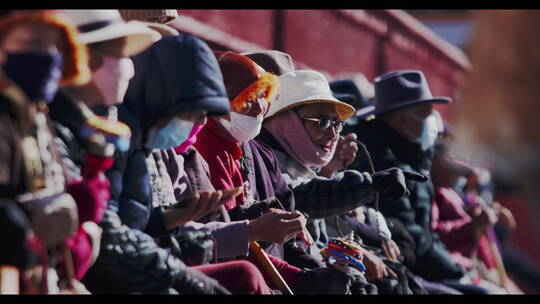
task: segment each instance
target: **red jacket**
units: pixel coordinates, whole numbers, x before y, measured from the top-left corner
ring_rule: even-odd
[[[211,181],[216,190],[228,189],[236,187],[242,186],[244,182],[242,175],[241,167],[239,159],[242,157],[242,150],[240,144],[234,140],[228,140],[221,136],[216,122],[209,118],[207,123],[197,136],[197,140],[194,145],[209,165]],[[224,204],[228,211],[243,203],[243,193],[234,199]]]
[[[112,159],[105,159],[94,157],[89,154],[86,158],[84,177],[80,180],[71,182],[68,186],[66,190],[74,199],[78,208],[79,228],[76,234],[67,240],[67,245],[71,250],[76,280],[82,279],[92,264],[92,249],[93,245],[87,232],[82,227],[83,223],[89,221],[99,224],[102,218],[110,197],[109,187],[110,183],[103,173],[112,165]]]
[[[464,203],[459,194],[451,188],[443,187],[438,187],[435,192],[435,199],[432,210],[433,217],[432,226],[435,232],[439,235],[441,240],[449,249],[455,262],[468,269],[472,268],[471,258],[477,254],[478,244],[472,224],[471,218],[464,209]]]

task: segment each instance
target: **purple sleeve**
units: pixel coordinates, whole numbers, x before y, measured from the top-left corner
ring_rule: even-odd
[[[477,248],[477,243],[474,230],[469,216],[464,209],[465,204],[461,199],[458,194],[448,189],[438,188],[435,197],[434,211],[439,211],[439,215],[434,218],[434,229],[440,237],[441,241],[452,251],[458,251],[469,257]]]
[[[339,216],[346,220],[348,224],[352,227],[356,234],[368,245],[377,247],[381,245],[382,240],[376,228],[370,225],[357,221],[357,220],[345,215],[341,215]]]
[[[188,198],[186,196],[192,193],[197,192],[190,188],[190,184],[184,166],[184,159],[182,155],[178,154],[172,149],[166,150],[160,150],[162,158],[165,165],[170,179],[172,184],[172,187],[176,201],[179,201],[183,199]]]
[[[181,228],[183,231],[196,230],[206,230],[210,232],[216,241],[217,252],[218,258],[234,257],[240,255],[247,256],[249,248],[248,229],[248,219],[243,221],[239,221],[224,223],[226,222],[210,222],[205,224],[194,222],[188,222]]]
[[[234,257],[240,255],[247,255],[249,247],[248,232],[248,220],[231,222],[209,222],[205,224],[191,221],[182,226],[180,230],[206,230],[210,232],[216,241],[217,252],[218,258]],[[162,158],[167,168],[172,184],[176,200],[180,200],[196,191],[190,188],[190,184],[184,166],[184,158],[173,150],[161,150]]]

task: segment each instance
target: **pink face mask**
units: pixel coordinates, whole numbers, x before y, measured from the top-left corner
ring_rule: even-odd
[[[204,124],[197,124],[195,125],[194,125],[189,136],[187,140],[185,141],[180,145],[174,148],[174,150],[178,153],[185,153],[191,145],[193,145],[196,141],[196,136],[199,132],[204,126]]]

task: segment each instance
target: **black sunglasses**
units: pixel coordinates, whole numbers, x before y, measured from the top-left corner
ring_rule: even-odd
[[[333,127],[336,132],[338,133],[342,131],[344,126],[345,122],[340,120],[336,120],[324,118],[302,118],[302,119],[310,121],[317,122],[319,127],[322,131],[326,131],[328,128]]]

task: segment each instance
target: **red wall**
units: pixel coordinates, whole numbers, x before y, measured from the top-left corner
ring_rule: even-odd
[[[296,59],[312,67],[323,70],[330,74],[334,75],[345,72],[363,72],[368,79],[372,80],[376,73],[377,43],[377,34],[370,31],[366,28],[345,20],[339,15],[332,11],[318,10],[293,10],[285,12],[285,30],[283,50]]]
[[[419,69],[426,73],[433,95],[456,97],[468,64],[467,60],[461,52],[443,41],[405,12],[398,10],[179,10],[180,17],[174,24],[178,29],[192,33],[208,41],[211,46],[224,48],[239,52],[258,49],[278,49],[291,55],[298,68],[308,68],[321,71],[331,80],[339,78],[341,73],[362,72],[371,82],[377,76],[392,70],[403,69]],[[445,119],[450,119],[451,106],[438,107]]]
[[[224,32],[230,33],[238,38],[257,44],[264,48],[271,49],[274,45],[273,39],[274,27],[274,10],[179,10],[180,16],[189,16],[201,22],[212,26]]]
[[[420,69],[425,73],[434,96],[448,96],[454,99],[454,103],[459,102],[459,90],[469,64],[464,54],[456,48],[443,41],[405,12],[398,10],[179,10],[180,17],[175,26],[184,31],[190,32],[206,40],[211,46],[224,48],[239,52],[260,49],[278,49],[290,54],[298,68],[311,68],[325,73],[330,80],[348,72],[362,72],[371,82],[377,76],[390,71],[400,69]],[[513,234],[515,238],[525,235],[521,232],[531,229],[525,217],[520,217],[525,210],[509,205],[519,221],[518,231]],[[451,120],[453,104],[436,106],[446,120]],[[540,254],[538,247],[531,246],[523,248],[538,260]],[[526,244],[529,239],[514,239],[518,245]]]

